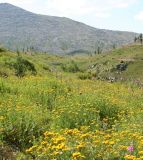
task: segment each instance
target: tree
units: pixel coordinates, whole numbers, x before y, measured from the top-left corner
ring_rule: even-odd
[[[136,43],[138,39],[139,38],[135,36],[134,41],[134,43]]]
[[[143,34],[141,34],[143,33],[139,34],[139,36],[134,38],[134,42],[136,43],[137,42],[141,43],[142,46],[143,42]]]
[[[113,49],[116,49],[116,44],[113,44]]]
[[[139,40],[142,46],[143,40],[143,34],[140,34],[139,36]]]
[[[20,56],[20,52],[17,48],[16,54],[17,52],[17,56]]]
[[[102,52],[102,51],[101,47],[98,46],[97,50],[97,54],[101,54]]]

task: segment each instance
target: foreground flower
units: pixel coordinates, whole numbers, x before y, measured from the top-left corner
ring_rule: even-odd
[[[136,157],[132,155],[127,155],[123,158],[125,158],[125,160],[135,160]]]
[[[133,152],[134,151],[134,147],[133,146],[129,146],[127,149],[128,151]]]
[[[72,154],[72,156],[73,160],[75,160],[81,158],[86,158],[82,155],[81,154],[80,152],[76,152]]]

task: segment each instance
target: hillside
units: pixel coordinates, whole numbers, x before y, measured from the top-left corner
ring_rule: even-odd
[[[0,159],[13,160],[50,160],[54,159],[61,160],[128,160],[141,160],[143,153],[142,149],[143,141],[143,129],[142,125],[143,113],[143,89],[141,85],[129,80],[143,79],[143,74],[142,70],[143,66],[142,60],[143,54],[143,46],[135,45],[133,46],[128,46],[114,50],[108,54],[100,55],[89,55],[61,56],[51,55],[33,52],[29,54],[19,53],[12,52],[2,48],[0,50]],[[116,76],[118,70],[120,77],[125,76],[124,81],[117,82],[113,83],[109,82],[108,76]]]
[[[80,52],[84,53],[88,53],[95,52],[99,46],[104,49],[102,50],[107,50],[113,48],[113,45],[119,46],[133,42],[135,35],[135,33],[115,31],[106,30],[94,28],[79,22],[74,21],[70,19],[63,17],[57,17],[41,15],[36,14],[29,12],[17,7],[10,4],[4,3],[0,3],[0,43],[6,47],[10,49],[17,50],[17,49],[22,50],[27,50],[27,48],[33,50],[46,51],[46,52],[59,54]]]
[[[103,55],[96,56],[96,58],[92,60],[91,60],[90,71],[93,72],[95,71],[98,72],[98,76],[100,79],[104,79],[108,80],[110,79],[114,79],[114,81],[121,81],[125,82],[126,81],[136,82],[138,81],[139,83],[142,82],[143,76],[143,69],[142,71],[143,65],[143,46],[139,45],[134,45],[130,46],[125,46],[121,48],[113,50],[113,51],[106,55],[105,54]]]
[[[55,76],[55,75],[59,76],[68,77],[75,77],[81,79],[97,79],[111,81],[134,82],[132,83],[137,82],[141,83],[143,78],[143,74],[142,70],[143,66],[143,46],[139,45],[133,45],[129,46],[125,46],[111,51],[103,54],[99,54],[81,55],[80,54],[72,56],[59,56],[47,54],[39,53],[25,54],[21,52],[20,54],[22,58],[28,61],[33,65],[34,65],[38,75],[47,75],[49,74]],[[0,54],[0,75],[2,76],[6,75],[7,76],[15,75],[16,69],[14,66],[17,62],[17,53],[16,53],[9,51],[1,51]],[[31,74],[31,71],[26,73],[27,74]]]

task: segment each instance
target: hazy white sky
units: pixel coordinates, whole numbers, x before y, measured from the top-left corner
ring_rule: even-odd
[[[41,14],[57,16],[61,16],[68,17],[75,20],[82,22],[95,27],[97,28],[101,28],[117,30],[122,30],[139,32],[143,32],[143,0],[0,0],[1,3],[6,3],[4,2],[10,3],[30,11]]]

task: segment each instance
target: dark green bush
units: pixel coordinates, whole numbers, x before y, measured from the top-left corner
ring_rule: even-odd
[[[26,75],[27,72],[28,74],[28,72],[33,75],[36,75],[37,73],[36,69],[33,63],[25,59],[20,56],[17,56],[16,60],[15,58],[9,58],[5,60],[5,65],[9,67],[12,71],[13,68],[15,71],[15,75],[19,77],[22,77]]]
[[[16,76],[21,77],[25,76],[26,71],[29,71],[34,75],[37,73],[35,68],[34,64],[33,64],[27,60],[22,58],[23,57],[18,56],[14,65],[13,65],[16,71]]]
[[[0,48],[0,52],[5,52],[7,50],[4,48]]]

